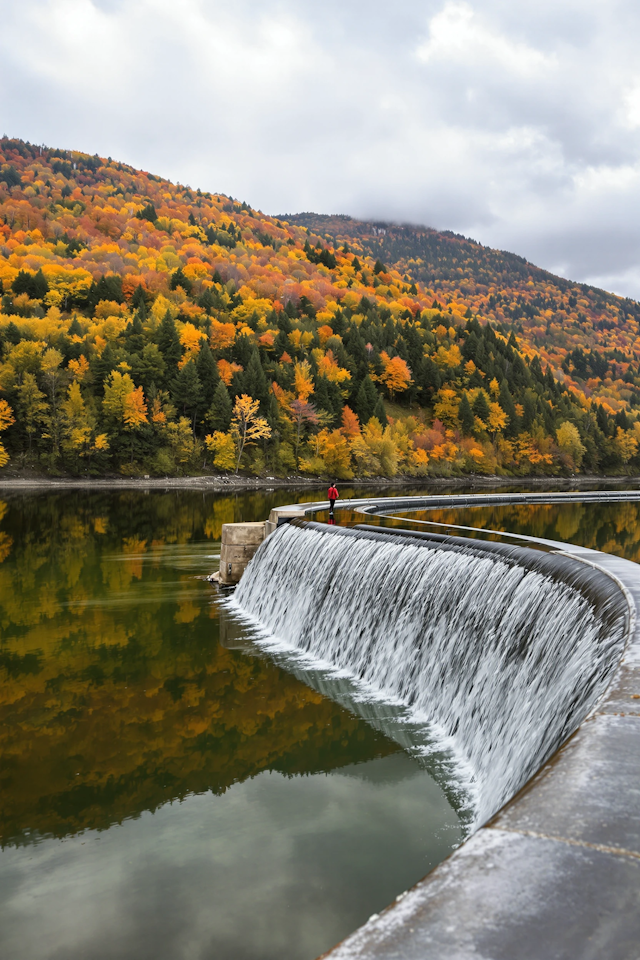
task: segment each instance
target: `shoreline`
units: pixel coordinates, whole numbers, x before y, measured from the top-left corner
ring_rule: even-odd
[[[330,481],[294,476],[282,478],[267,478],[219,475],[188,477],[98,477],[92,478],[29,476],[14,476],[0,477],[0,490],[88,489],[204,489],[217,492],[286,489],[323,489]],[[342,487],[398,488],[491,487],[524,486],[544,487],[557,486],[572,488],[593,484],[609,486],[623,485],[640,487],[640,476],[628,476],[580,475],[569,477],[517,477],[468,475],[462,477],[436,478],[432,477],[356,478],[339,482]]]

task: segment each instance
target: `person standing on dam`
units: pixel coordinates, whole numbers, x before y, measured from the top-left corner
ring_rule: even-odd
[[[334,506],[336,501],[339,497],[339,494],[335,480],[334,482],[329,488],[327,494],[330,506],[329,515],[329,522],[334,524]]]

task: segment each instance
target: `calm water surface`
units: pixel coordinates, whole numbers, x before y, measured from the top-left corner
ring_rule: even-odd
[[[0,512],[0,958],[26,960],[312,960],[418,880],[463,838],[463,815],[447,787],[387,736],[259,651],[225,615],[211,586],[199,578],[217,568],[222,522],[264,519],[272,506],[299,498],[291,491],[226,496],[199,492],[82,492],[4,497]],[[640,504],[573,505],[432,510],[419,518],[568,540],[638,560],[640,556]]]
[[[395,743],[352,712],[313,689],[245,641],[221,611],[215,590],[200,578],[217,568],[222,522],[265,518],[273,504],[291,501],[292,492],[226,496],[188,492],[72,493],[10,497],[0,507],[0,956],[12,960],[132,960],[313,959],[419,879],[460,841],[463,833],[458,814],[440,785]]]

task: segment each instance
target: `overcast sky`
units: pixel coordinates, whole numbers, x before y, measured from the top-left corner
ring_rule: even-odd
[[[640,299],[640,4],[635,0],[330,0],[319,3],[273,0],[0,0],[0,131],[38,143],[108,155],[194,187],[231,194],[269,213],[312,211],[411,221],[457,231],[489,245],[514,251],[555,272]]]

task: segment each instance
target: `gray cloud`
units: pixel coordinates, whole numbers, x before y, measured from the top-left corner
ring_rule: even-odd
[[[260,5],[242,0],[127,0],[26,0],[20,5],[1,0],[0,73],[3,131],[35,141],[110,154],[172,179],[230,193],[272,213],[308,210],[411,220],[462,232],[490,245],[513,250],[546,267],[629,295],[640,296],[640,229],[635,212],[640,198],[640,70],[637,66],[640,8],[630,0],[602,3],[595,0],[426,0],[389,5],[378,0],[301,5],[289,0],[266,0]]]

